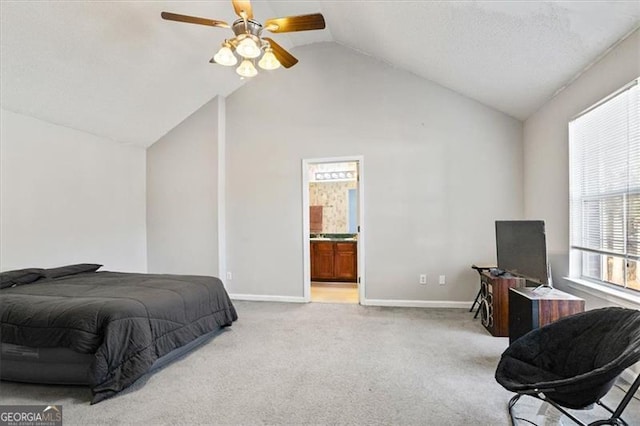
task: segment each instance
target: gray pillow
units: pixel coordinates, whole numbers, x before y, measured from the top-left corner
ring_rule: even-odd
[[[97,271],[97,270],[104,265],[98,264],[76,264],[70,265],[54,268],[45,269],[44,274],[47,278],[51,279],[65,276]]]
[[[26,269],[7,271],[0,273],[0,289],[8,288],[31,283],[45,277],[44,270],[39,268],[28,268]]]

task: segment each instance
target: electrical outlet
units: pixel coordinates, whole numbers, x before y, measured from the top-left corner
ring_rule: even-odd
[[[445,275],[440,275],[439,278],[439,285],[445,285],[446,283],[446,279]]]
[[[419,283],[422,284],[427,284],[427,275],[425,274],[420,274],[419,277]]]
[[[226,274],[227,281],[228,280],[232,280],[233,278],[232,272],[228,271]]]

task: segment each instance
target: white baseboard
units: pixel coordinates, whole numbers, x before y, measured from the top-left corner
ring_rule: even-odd
[[[370,306],[404,307],[436,308],[449,308],[468,309],[471,305],[471,301],[466,302],[456,301],[412,300],[377,299],[365,299],[361,305]]]
[[[404,307],[437,308],[445,308],[468,309],[472,302],[448,301],[435,301],[413,300],[377,299],[365,299],[360,305],[367,306]],[[232,300],[247,301],[289,302],[290,303],[307,303],[304,297],[288,296],[263,295],[243,294],[228,294]]]
[[[298,303],[306,303],[305,297],[287,296],[261,295],[242,294],[228,294],[232,300],[255,301],[281,302]]]

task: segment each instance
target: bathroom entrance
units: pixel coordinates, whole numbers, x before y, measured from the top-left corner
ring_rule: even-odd
[[[363,212],[363,176],[362,157],[331,158],[303,160],[303,208],[304,262],[305,286],[304,290],[305,300],[313,302],[338,303],[361,303],[364,299],[363,265],[364,259],[363,228],[362,224]]]

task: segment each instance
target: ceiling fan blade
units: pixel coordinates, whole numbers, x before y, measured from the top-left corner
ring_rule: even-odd
[[[316,14],[302,15],[268,19],[264,24],[265,29],[275,33],[293,32],[298,31],[317,30],[325,28],[325,21],[323,15],[317,12]]]
[[[225,28],[229,28],[229,26],[226,22],[205,18],[196,17],[184,15],[177,14],[169,12],[162,12],[161,17],[166,20],[182,22],[203,25],[217,27]]]
[[[253,19],[253,15],[252,8],[250,0],[232,0],[232,2],[235,12],[238,16],[243,17],[243,11],[246,15],[246,19]]]
[[[293,66],[298,63],[298,59],[297,59],[281,46],[274,41],[270,38],[263,37],[263,39],[269,42],[270,46],[273,50],[274,54],[283,67],[288,68]]]

